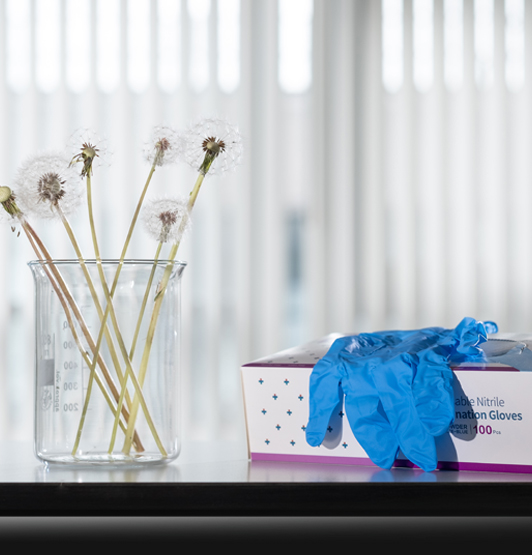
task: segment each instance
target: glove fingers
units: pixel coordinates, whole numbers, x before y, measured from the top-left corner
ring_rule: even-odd
[[[370,376],[359,374],[357,378],[355,391],[351,382],[346,392],[345,407],[347,417],[352,431],[358,442],[372,461],[377,466],[387,469],[391,468],[397,456],[399,446],[396,437],[383,409],[378,393],[374,386]]]
[[[322,443],[333,412],[338,405],[342,398],[343,393],[340,384],[337,382],[320,385],[320,380],[317,380],[317,386],[310,395],[309,408],[309,419],[305,430],[306,440],[308,444],[314,447],[318,446]]]
[[[319,446],[323,441],[332,413],[338,405],[342,398],[343,392],[340,385],[342,376],[343,365],[330,363],[329,361],[323,359],[316,364],[310,377],[309,384],[309,419],[305,430],[306,440],[308,444],[314,447]]]
[[[456,356],[455,352],[469,359],[484,355],[478,346],[487,339],[485,324],[470,318],[464,318],[454,330],[449,330],[441,344],[435,346],[420,353],[418,367],[412,385],[412,390],[418,415],[429,434],[433,436],[439,436],[446,432],[454,419],[454,396],[452,384],[454,378],[449,366],[449,359]]]
[[[384,364],[370,371],[391,427],[397,438],[400,447],[405,456],[412,462],[426,471],[433,471],[437,465],[437,456],[434,438],[428,433],[418,415],[411,389],[413,371],[407,360],[398,365],[396,360],[392,369]]]
[[[431,364],[420,364],[412,385],[412,392],[418,416],[426,430],[431,436],[439,436],[446,432],[454,420],[454,402],[453,383],[454,377],[452,371],[445,365]]]

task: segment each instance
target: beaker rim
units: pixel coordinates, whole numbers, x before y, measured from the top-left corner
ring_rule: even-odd
[[[37,265],[51,265],[49,264],[58,265],[78,265],[82,262],[89,265],[94,265],[99,262],[103,265],[118,265],[121,261],[118,259],[82,259],[81,261],[78,259],[53,259],[49,260],[31,260],[27,263],[29,267]],[[152,265],[155,263],[158,265],[167,265],[171,263],[177,266],[185,267],[188,263],[180,260],[157,259],[159,260],[134,258],[135,259],[124,259],[121,264],[129,266],[136,265]]]

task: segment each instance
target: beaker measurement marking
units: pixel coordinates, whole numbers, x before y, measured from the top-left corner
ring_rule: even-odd
[[[56,366],[56,376],[55,391],[57,398],[55,405],[56,412],[68,413],[79,411],[82,405],[84,395],[83,391],[82,372],[81,374],[83,358],[77,356],[78,352],[76,342],[72,334],[73,329],[79,330],[79,322],[73,322],[72,327],[67,320],[63,320],[61,324],[62,331],[58,340],[57,346],[62,351]]]
[[[72,326],[70,324],[67,320],[64,320],[62,324],[62,329],[65,331],[70,330]],[[80,324],[76,321],[73,322],[74,326],[74,329],[79,330],[80,328]]]
[[[60,366],[58,363],[55,367],[55,374],[54,395],[54,399],[53,408],[54,412],[59,412],[60,410],[61,380],[61,371]],[[53,339],[55,347],[55,333]]]

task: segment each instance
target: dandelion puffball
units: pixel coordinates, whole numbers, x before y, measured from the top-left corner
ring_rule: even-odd
[[[188,128],[184,134],[185,144],[184,158],[189,165],[206,175],[220,175],[228,171],[232,171],[241,163],[243,150],[241,134],[236,127],[224,119],[216,118],[204,118]]]
[[[78,163],[82,163],[82,168],[80,173],[81,177],[92,176],[93,168],[101,166],[110,166],[112,155],[109,149],[107,141],[92,130],[88,128],[80,128],[73,133],[70,137],[67,144],[67,149],[71,154],[70,165],[73,166]]]
[[[149,139],[145,144],[143,149],[144,155],[149,163],[161,166],[173,163],[182,157],[185,145],[184,139],[177,131],[170,127],[165,125],[159,125],[154,128]]]
[[[67,215],[73,213],[78,206],[84,201],[84,186],[75,169],[69,166],[70,160],[63,152],[49,151],[27,159],[19,168],[14,181],[14,191],[18,202],[23,212],[42,218],[49,219],[56,218],[61,212]]]
[[[187,202],[184,198],[178,197],[169,198],[165,197],[146,201],[141,216],[146,230],[157,242],[169,242],[174,243],[181,240],[183,233],[189,229],[190,225],[190,220],[187,207]]]

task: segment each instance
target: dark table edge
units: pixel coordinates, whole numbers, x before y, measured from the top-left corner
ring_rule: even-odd
[[[368,484],[324,483],[245,483],[137,483],[133,484],[85,483],[0,483],[0,516],[366,516],[434,516],[532,516],[532,483],[455,483],[451,484],[375,483]]]

